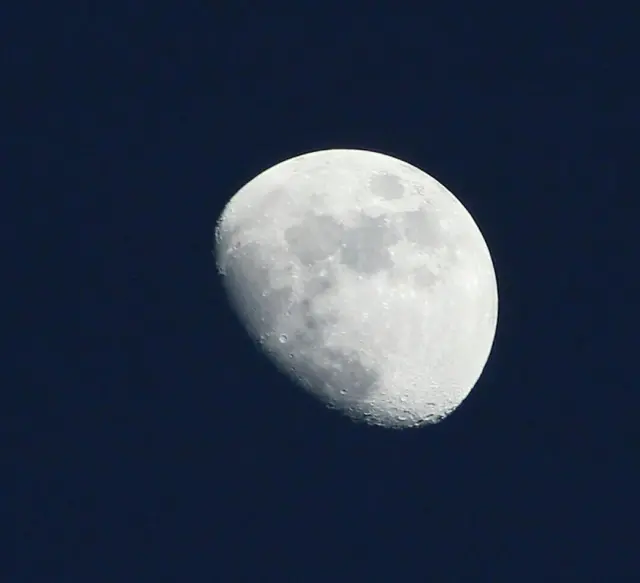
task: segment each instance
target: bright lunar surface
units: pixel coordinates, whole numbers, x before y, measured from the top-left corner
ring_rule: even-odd
[[[440,183],[416,167],[384,154],[358,150],[325,150],[297,156],[264,171],[239,190],[226,206],[216,226],[214,257],[233,307],[250,335],[281,370],[328,405],[367,423],[396,428],[413,427],[441,421],[466,398],[481,374],[489,356],[496,329],[498,304],[497,284],[491,257],[480,230],[462,204]]]

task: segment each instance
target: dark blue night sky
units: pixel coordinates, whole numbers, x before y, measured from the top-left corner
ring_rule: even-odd
[[[640,579],[640,432],[636,364],[638,345],[638,197],[630,176],[637,159],[639,108],[637,23],[631,14],[574,1],[532,6],[509,2],[442,4],[352,0],[313,2],[66,2],[14,2],[0,8],[2,59],[1,120],[5,302],[9,350],[4,351],[2,523],[10,535],[0,552],[0,580],[7,583],[242,582],[620,582]],[[213,224],[232,193],[263,169],[293,155],[332,146],[380,150],[424,168],[455,192],[481,225],[495,261],[501,303],[497,339],[483,378],[463,405],[445,423],[419,430],[398,432],[361,426],[327,410],[280,375],[253,346],[230,312],[211,257]]]

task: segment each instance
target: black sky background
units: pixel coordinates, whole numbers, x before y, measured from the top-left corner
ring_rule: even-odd
[[[501,2],[441,4],[358,1],[248,3],[115,1],[99,3],[69,1],[56,3],[14,2],[1,7],[3,235],[7,345],[3,386],[1,527],[10,535],[0,552],[0,580],[15,583],[150,581],[276,582],[355,581],[598,582],[637,581],[640,571],[637,491],[640,485],[637,375],[638,321],[638,195],[630,177],[637,164],[639,113],[637,19],[611,6],[565,2],[532,6]],[[496,267],[501,305],[496,343],[485,373],[468,399],[445,423],[419,430],[396,432],[358,425],[326,409],[289,383],[254,349],[228,308],[211,259],[213,224],[228,199],[255,174],[292,155],[331,146],[380,150],[418,165],[449,187],[473,214],[487,239]]]

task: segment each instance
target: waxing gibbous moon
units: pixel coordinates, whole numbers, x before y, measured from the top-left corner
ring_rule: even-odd
[[[393,428],[415,427],[440,421],[458,407],[476,384],[488,359],[496,330],[498,304],[497,283],[489,250],[473,218],[451,192],[425,172],[399,159],[371,151],[338,149],[308,153],[284,161],[254,177],[231,198],[216,224],[214,256],[231,304],[248,332],[278,368],[323,402],[357,420]]]

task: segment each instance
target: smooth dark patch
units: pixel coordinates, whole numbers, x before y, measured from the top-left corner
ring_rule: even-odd
[[[335,253],[339,248],[343,238],[344,228],[331,217],[326,215],[316,215],[310,212],[303,222],[286,229],[285,238],[292,253],[296,255],[303,265],[311,266]]]
[[[370,189],[372,193],[387,199],[398,199],[404,197],[404,188],[397,175],[386,173],[376,173],[371,177],[370,184]]]
[[[398,241],[399,237],[385,223],[383,217],[374,218],[368,217],[362,217],[360,225],[349,230],[344,235],[341,253],[341,262],[358,273],[371,274],[393,267],[393,262],[388,247]]]

